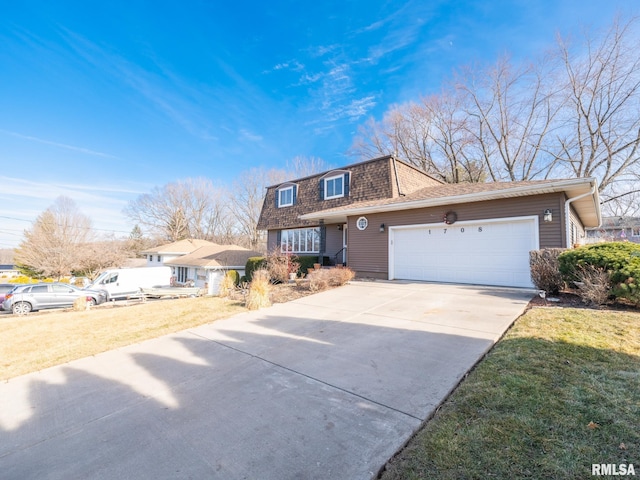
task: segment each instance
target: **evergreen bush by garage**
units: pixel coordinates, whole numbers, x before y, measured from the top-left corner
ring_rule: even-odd
[[[250,257],[247,261],[245,267],[245,274],[247,282],[251,282],[253,276],[253,272],[259,269],[264,267],[264,265],[266,258],[261,256],[259,257]]]
[[[606,242],[581,247],[564,252],[558,258],[560,271],[567,282],[575,282],[580,280],[580,272],[591,266],[604,270],[608,273],[611,285],[611,295],[617,298],[624,298],[640,305],[640,245],[628,242]]]

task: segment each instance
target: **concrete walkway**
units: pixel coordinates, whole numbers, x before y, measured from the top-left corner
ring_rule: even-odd
[[[350,285],[113,351],[13,379],[0,386],[0,477],[5,480],[52,479],[369,479],[373,477],[521,313],[534,292],[514,289],[402,282],[354,282]]]

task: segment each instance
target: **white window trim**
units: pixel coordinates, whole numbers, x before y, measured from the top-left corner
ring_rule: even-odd
[[[294,194],[294,187],[293,185],[288,187],[282,188],[278,190],[278,208],[283,207],[291,206],[295,203],[293,202]],[[289,203],[283,203],[282,200],[282,192],[286,192],[284,191],[291,191],[291,202]]]
[[[344,191],[345,193],[345,174],[344,173],[336,175],[324,178],[324,198],[325,200],[337,198],[341,198],[345,196]],[[332,180],[336,180],[337,179],[341,179],[342,183],[342,193],[337,195],[329,196],[327,190],[328,186],[328,182]]]

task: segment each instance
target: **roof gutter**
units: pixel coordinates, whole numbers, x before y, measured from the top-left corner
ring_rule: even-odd
[[[597,186],[595,182],[591,184],[591,189],[590,191],[568,199],[565,202],[565,230],[566,248],[571,248],[570,241],[571,228],[570,215],[570,204],[577,200],[584,198],[591,195],[592,196],[596,191]],[[598,228],[602,223],[600,212],[598,207],[597,209],[598,215]]]
[[[361,215],[375,213],[382,211],[395,211],[414,208],[424,208],[429,207],[481,201],[535,194],[539,194],[563,191],[569,187],[585,183],[584,179],[570,179],[563,181],[559,181],[542,184],[530,185],[503,190],[488,191],[444,197],[415,200],[363,207],[347,208],[338,212],[316,212],[300,215],[299,218],[303,220],[313,220],[334,215]],[[595,187],[592,186],[591,191],[574,198],[572,201],[595,192]]]

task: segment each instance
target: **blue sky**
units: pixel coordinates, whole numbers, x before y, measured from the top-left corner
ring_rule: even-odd
[[[491,62],[507,51],[516,59],[535,57],[553,45],[556,33],[577,35],[582,27],[603,28],[618,14],[638,13],[633,0],[389,1],[374,0],[238,2],[113,0],[109,2],[0,0],[0,249],[19,245],[23,230],[61,194],[71,197],[97,228],[124,236],[133,228],[121,212],[127,202],[157,186],[182,178],[203,176],[221,183],[231,183],[241,171],[254,167],[283,168],[295,156],[317,157],[334,166],[355,161],[346,154],[360,125],[370,117],[380,118],[388,106],[435,92],[455,68],[475,62]]]

